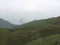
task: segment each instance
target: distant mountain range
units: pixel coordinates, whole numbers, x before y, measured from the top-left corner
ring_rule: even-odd
[[[11,29],[14,27],[15,27],[15,25],[3,19],[0,19],[0,28],[4,28]]]

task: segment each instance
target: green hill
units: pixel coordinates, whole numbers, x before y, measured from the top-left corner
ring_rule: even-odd
[[[14,29],[10,30],[12,29],[8,30],[10,29],[0,28],[0,45],[56,45],[57,42],[59,45],[60,41],[60,17],[55,17],[53,18],[52,18],[40,20],[33,21],[19,26]]]
[[[46,26],[53,25],[60,25],[60,17],[54,17],[52,18],[47,19],[37,20],[33,21],[19,26],[18,25],[17,30],[32,30],[39,29]]]

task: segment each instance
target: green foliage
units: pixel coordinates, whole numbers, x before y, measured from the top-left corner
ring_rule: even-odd
[[[49,25],[51,26],[44,27],[40,29],[36,30],[20,30],[10,31],[2,29],[0,29],[0,45],[26,45],[27,42],[32,42],[34,40],[38,40],[36,39],[41,38],[45,39],[45,37],[52,35],[59,34],[60,34],[60,26],[54,25]],[[39,44],[38,42],[37,44]],[[42,43],[41,45],[43,45]],[[59,35],[57,35],[57,36],[58,36]],[[44,41],[44,40],[43,39],[43,41]],[[46,42],[46,44],[47,44],[47,43]]]
[[[8,31],[4,30],[5,29],[0,29],[0,45],[7,45],[8,44],[7,42],[8,36],[7,38],[8,34]]]
[[[38,39],[28,43],[25,45],[56,45],[56,41],[58,45],[59,44],[60,45],[60,34],[55,34],[57,35],[47,36],[48,37]]]
[[[40,29],[39,30],[41,37],[50,36],[48,35],[56,34],[60,34],[60,26],[54,25],[49,25],[51,26],[44,27]]]

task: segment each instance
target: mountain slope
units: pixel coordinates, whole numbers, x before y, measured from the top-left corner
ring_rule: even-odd
[[[15,25],[10,23],[10,22],[7,21],[3,19],[0,19],[0,28],[8,28],[9,29],[14,27]]]
[[[60,41],[60,17],[54,17],[56,18],[51,18],[42,20],[38,20],[34,21],[21,25],[19,27],[18,26],[16,30],[16,28],[12,30],[15,30],[13,31],[9,31],[8,29],[4,29],[0,28],[0,45],[54,45],[57,43],[55,42],[60,42],[59,39]],[[10,29],[11,29],[11,28],[10,27]]]
[[[18,25],[17,29],[22,30],[34,30],[39,29],[43,27],[45,27],[51,25],[60,25],[60,17],[54,17],[52,18],[47,19],[37,20],[33,21],[19,26]]]

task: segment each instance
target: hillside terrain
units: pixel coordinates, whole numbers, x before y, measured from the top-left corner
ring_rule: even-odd
[[[27,43],[27,45],[60,45],[60,35],[58,34],[54,35],[48,36],[47,37],[38,39],[31,42]]]
[[[3,19],[0,19],[0,28],[6,28],[10,29],[14,27],[15,27],[15,25]]]
[[[5,28],[0,28],[0,45],[60,45],[60,17],[53,17],[54,18],[42,19],[42,20],[36,20],[25,24],[26,24],[20,25],[13,29],[11,30],[8,30],[8,28],[5,29]],[[5,27],[9,23],[5,24]],[[4,25],[4,23],[3,24]],[[1,21],[0,22],[1,22]],[[0,24],[1,24],[1,23]],[[1,26],[1,25],[0,25]]]
[[[20,29],[23,30],[32,30],[39,29],[43,27],[45,27],[51,25],[60,25],[60,17],[54,17],[52,18],[45,19],[37,20],[33,21],[19,26],[16,28],[20,30]]]

